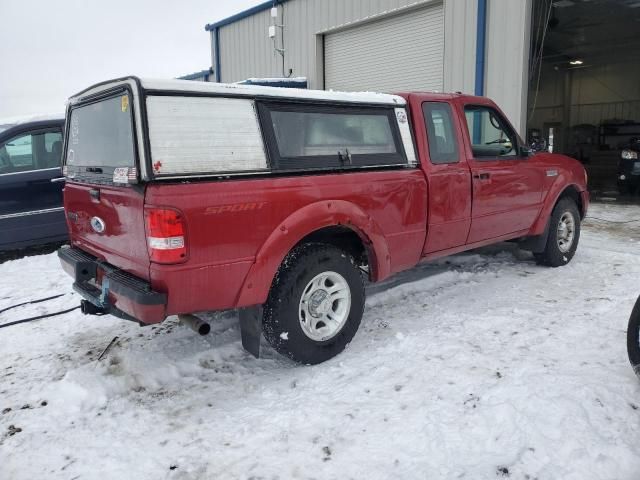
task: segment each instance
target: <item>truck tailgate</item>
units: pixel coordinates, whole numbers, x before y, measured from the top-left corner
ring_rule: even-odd
[[[149,260],[144,223],[144,188],[139,187],[100,185],[96,184],[90,185],[68,181],[64,191],[64,202],[72,245],[81,248],[113,266],[146,280],[149,280]]]

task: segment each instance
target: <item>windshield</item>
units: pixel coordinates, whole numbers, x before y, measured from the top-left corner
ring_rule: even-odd
[[[73,167],[133,167],[135,163],[134,148],[129,101],[127,93],[72,109],[70,119],[69,138],[67,148],[66,165]]]
[[[16,124],[0,124],[0,132],[2,132],[14,126]]]

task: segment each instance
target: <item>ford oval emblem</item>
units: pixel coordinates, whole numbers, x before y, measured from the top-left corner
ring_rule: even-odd
[[[101,218],[97,217],[92,217],[90,221],[90,224],[93,230],[98,233],[102,233],[105,231],[106,225],[104,221]]]

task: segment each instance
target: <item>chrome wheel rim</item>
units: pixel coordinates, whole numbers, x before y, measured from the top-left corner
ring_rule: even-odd
[[[341,331],[349,315],[351,304],[351,294],[349,285],[343,276],[336,272],[329,271],[316,275],[304,288],[299,304],[299,319],[302,330],[307,337],[315,341],[325,341],[331,339]]]
[[[557,242],[559,250],[563,253],[567,253],[571,249],[575,235],[575,220],[572,213],[566,211],[561,217],[558,224],[557,233]]]

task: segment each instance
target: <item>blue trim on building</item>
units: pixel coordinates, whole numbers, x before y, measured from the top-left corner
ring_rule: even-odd
[[[274,6],[283,3],[288,0],[269,0],[239,13],[225,19],[219,21],[212,24],[208,24],[204,27],[206,31],[210,31],[235,22],[251,16],[262,11],[271,9]]]
[[[486,31],[487,9],[487,0],[478,0],[477,24],[476,41],[476,57],[475,86],[474,93],[478,96],[483,96],[485,92],[485,68],[486,46]],[[473,143],[476,144],[481,142],[483,124],[481,116],[479,112],[474,112]]]
[[[205,80],[203,81],[208,81],[208,78],[211,73],[211,69],[206,69],[208,70],[204,70],[197,72],[178,77],[178,79],[187,80],[194,80],[202,78]]]
[[[478,0],[477,24],[476,53],[475,90],[475,95],[479,96],[483,96],[485,92],[485,67],[486,45],[486,34],[487,12],[487,0]]]
[[[220,50],[220,42],[219,27],[215,27],[214,31],[215,55],[215,64],[214,71],[216,82],[219,83],[221,82],[221,74],[220,69],[221,71]]]

